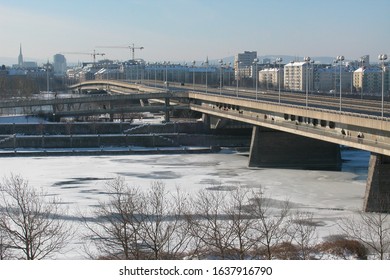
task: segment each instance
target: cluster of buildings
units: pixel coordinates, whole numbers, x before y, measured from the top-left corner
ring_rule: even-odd
[[[38,67],[38,63],[34,61],[25,61],[22,51],[22,46],[20,45],[19,53],[18,58],[18,63],[13,65],[10,67],[3,66],[1,72],[2,75],[13,76],[24,76],[34,78],[46,78],[48,73],[52,76],[62,77],[66,75],[67,68],[67,64],[65,56],[61,54],[54,55],[53,60],[53,64],[48,62]]]
[[[382,60],[383,64],[371,65],[369,55],[365,55],[357,61],[351,61],[345,62],[343,57],[338,58],[331,64],[323,64],[315,61],[309,57],[305,57],[302,61],[291,61],[284,64],[282,58],[278,58],[273,61],[263,61],[260,65],[257,56],[257,52],[246,52],[235,55],[235,81],[252,79],[256,81],[261,88],[272,89],[281,88],[286,91],[296,91],[303,92],[307,91],[326,92],[339,92],[340,90],[345,93],[378,94],[382,92],[382,75],[384,91],[389,93],[390,83],[390,73],[388,65]]]
[[[130,80],[134,82],[142,82],[147,79],[150,83],[164,82],[163,83],[175,82],[183,84],[198,84],[219,85],[221,80],[225,86],[233,83],[234,79],[234,69],[229,65],[223,65],[223,70],[220,65],[211,65],[207,60],[204,62],[179,63],[163,62],[148,63],[141,59],[130,60],[123,62],[109,60],[105,59],[94,63],[84,63],[67,71],[67,75],[69,79],[74,81],[99,80],[113,79]]]
[[[66,59],[62,53],[54,55],[52,64],[48,62],[39,67],[36,62],[23,61],[22,46],[20,46],[18,64],[0,70],[0,74],[15,75],[26,75],[31,77],[60,78],[70,84],[90,80],[103,80],[107,79],[128,80],[140,83],[144,80],[167,83],[176,82],[183,84],[206,84],[211,87],[230,86],[239,87],[257,87],[264,89],[305,92],[339,92],[341,87],[343,93],[379,94],[382,89],[382,75],[384,84],[384,91],[389,93],[390,83],[390,73],[388,64],[370,64],[370,58],[367,54],[356,61],[345,61],[343,57],[329,64],[320,63],[308,57],[287,62],[280,58],[272,59],[266,58],[259,61],[257,51],[246,51],[235,55],[234,60],[230,62],[221,60],[211,62],[207,59],[202,62],[179,63],[162,62],[148,63],[141,59],[134,59],[122,62],[109,60],[108,59],[86,63],[73,67],[68,67]]]

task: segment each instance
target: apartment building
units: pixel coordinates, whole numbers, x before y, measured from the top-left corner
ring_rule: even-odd
[[[284,81],[284,72],[282,68],[266,68],[259,71],[259,83],[260,87],[268,89],[277,89],[279,86],[279,82],[281,87],[283,87]]]
[[[234,65],[235,73],[235,79],[238,80],[246,78],[251,78],[253,77],[254,67],[254,61],[257,57],[257,52],[255,51],[246,51],[243,53],[239,53],[235,55]]]
[[[284,66],[284,89],[294,91],[306,91],[306,88],[311,89],[313,88],[313,68],[311,64],[307,62],[293,62],[295,61],[289,63]]]
[[[374,94],[379,95],[382,91],[382,67],[374,66],[369,67],[361,67],[353,73],[353,85],[356,91],[365,94]],[[385,66],[384,81],[384,91],[387,92],[389,91],[389,68]]]
[[[332,91],[339,92],[340,88],[340,66],[334,65],[336,66],[329,66],[320,68],[316,68],[314,72],[314,90],[316,91],[327,92]],[[341,84],[342,92],[349,92],[353,91],[352,81],[353,75],[353,68],[351,67],[341,66]]]

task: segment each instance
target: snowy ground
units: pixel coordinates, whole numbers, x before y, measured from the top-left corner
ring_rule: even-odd
[[[62,157],[0,158],[0,177],[8,176],[12,173],[21,175],[30,181],[30,185],[47,189],[49,193],[59,195],[63,203],[69,206],[69,218],[76,221],[79,211],[85,212],[105,198],[104,181],[119,176],[124,176],[127,182],[136,186],[148,188],[153,181],[163,181],[168,189],[174,189],[178,186],[190,194],[216,184],[226,186],[238,185],[257,186],[261,185],[266,190],[266,196],[276,200],[289,200],[294,208],[313,212],[316,220],[321,221],[322,226],[318,228],[320,238],[337,233],[335,223],[339,218],[344,217],[362,208],[367,172],[369,153],[360,151],[343,151],[344,166],[342,172],[310,171],[271,169],[251,169],[247,168],[248,157],[227,150],[217,154],[151,155],[111,156],[103,156],[91,157],[86,156]],[[80,244],[75,241],[66,254],[56,257],[62,259],[82,259],[83,255]]]

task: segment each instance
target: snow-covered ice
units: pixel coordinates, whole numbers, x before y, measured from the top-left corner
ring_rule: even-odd
[[[48,193],[58,195],[63,203],[69,206],[69,219],[77,219],[80,211],[84,213],[105,198],[105,181],[119,176],[125,177],[127,183],[143,188],[148,188],[153,181],[163,181],[167,188],[173,190],[177,187],[191,194],[212,185],[233,186],[238,184],[246,186],[263,187],[265,191],[265,195],[275,200],[289,200],[293,208],[313,212],[314,218],[324,225],[318,228],[320,238],[337,233],[336,220],[362,208],[366,182],[369,153],[360,151],[347,150],[343,152],[343,172],[290,170],[278,169],[251,169],[247,167],[248,157],[244,155],[227,150],[217,154],[144,155],[114,156],[80,156],[58,157],[28,157],[0,158],[0,177],[8,176],[12,173],[21,175],[29,181],[30,185],[47,189]],[[73,244],[72,250],[58,257],[62,259],[78,259],[83,258],[79,244]]]

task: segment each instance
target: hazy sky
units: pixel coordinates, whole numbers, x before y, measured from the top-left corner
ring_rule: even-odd
[[[150,0],[0,0],[0,57],[11,57],[17,59],[20,42],[25,57],[39,59],[51,59],[55,53],[64,52],[104,52],[109,59],[130,59],[130,49],[102,49],[97,46],[124,46],[132,44],[145,47],[142,51],[136,51],[136,56],[147,61],[178,61],[203,60],[207,56],[211,59],[223,58],[246,50],[257,51],[259,55],[333,56],[343,55],[348,59],[356,59],[368,53],[374,61],[380,53],[390,54],[390,0]],[[91,59],[85,55],[66,55],[69,61],[85,61]]]

